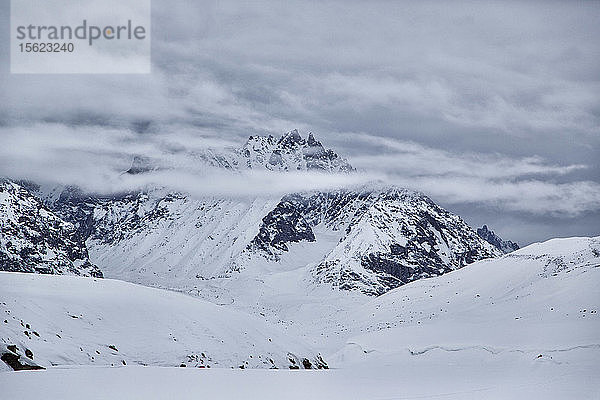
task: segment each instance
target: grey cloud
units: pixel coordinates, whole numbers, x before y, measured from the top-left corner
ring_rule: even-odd
[[[578,164],[563,166],[549,164],[539,157],[511,158],[497,154],[455,154],[409,142],[403,142],[387,138],[374,138],[368,135],[353,135],[353,143],[369,143],[372,148],[380,147],[385,150],[377,155],[355,157],[352,161],[359,170],[358,174],[346,175],[299,173],[282,175],[277,173],[253,171],[224,171],[212,168],[201,160],[206,150],[211,149],[218,154],[226,154],[240,145],[214,136],[199,137],[196,130],[179,130],[177,134],[140,134],[132,130],[125,131],[107,127],[68,127],[57,123],[15,128],[0,128],[7,145],[0,149],[0,169],[9,176],[59,184],[75,184],[91,191],[116,192],[156,185],[197,195],[222,194],[230,196],[278,196],[289,192],[340,187],[361,184],[376,180],[421,191],[448,204],[482,203],[492,205],[500,210],[572,216],[599,209],[600,203],[600,184],[588,181],[576,181],[560,183],[541,178],[566,175],[586,167]],[[130,167],[133,155],[142,155],[159,169],[150,173],[133,176],[122,173]]]
[[[536,219],[534,225],[572,232],[556,218],[597,218],[597,186],[600,181],[600,35],[600,4],[595,2],[423,3],[330,1],[324,2],[247,3],[214,1],[153,1],[153,71],[152,75],[46,76],[9,75],[5,67],[1,74],[0,136],[4,142],[36,130],[54,139],[16,149],[15,154],[29,153],[30,166],[5,153],[0,161],[0,173],[44,173],[52,168],[65,179],[89,182],[84,176],[110,176],[140,151],[177,165],[189,161],[181,155],[202,146],[221,147],[240,145],[250,134],[279,134],[293,128],[312,130],[328,145],[345,154],[369,176],[415,187],[468,216],[476,201],[482,203],[489,220],[510,220],[525,213]],[[0,7],[2,26],[9,27],[7,6]],[[538,238],[532,230],[521,228],[528,241]],[[7,52],[3,46],[0,60],[7,66]],[[64,142],[69,151],[52,145]],[[87,167],[87,159],[93,159],[97,165]]]

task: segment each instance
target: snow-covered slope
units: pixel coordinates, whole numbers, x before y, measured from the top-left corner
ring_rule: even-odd
[[[168,368],[129,366],[118,368],[101,368],[53,369],[37,373],[0,373],[0,383],[3,395],[8,399],[31,400],[47,399],[76,400],[136,399],[153,400],[175,399],[182,400],[212,399],[227,400],[249,399],[272,400],[299,400],[312,399],[343,400],[416,400],[427,399],[474,400],[540,399],[544,400],[597,399],[600,394],[600,385],[593,370],[587,370],[577,363],[564,367],[546,364],[528,371],[506,364],[505,369],[487,368],[475,364],[467,365],[463,364],[447,365],[430,362],[414,362],[395,368],[359,368],[337,369],[316,372],[310,371]]]
[[[57,196],[56,190],[49,190],[39,193],[56,212],[72,223],[86,240],[92,259],[104,269],[107,276],[150,286],[174,288],[194,287],[194,281],[230,275],[237,268],[231,263],[246,247],[258,231],[262,219],[277,203],[276,199],[261,198],[249,199],[231,199],[215,197],[193,198],[187,195],[158,189],[135,193],[127,193],[111,197],[87,195],[74,188],[62,188]]]
[[[45,367],[56,365],[126,365],[134,364],[168,366],[213,367],[270,368],[318,368],[327,366],[318,354],[277,328],[260,319],[186,295],[113,280],[60,276],[13,273],[0,273],[0,305],[3,321],[0,321],[0,337],[3,346],[15,345],[22,358],[29,349],[32,353],[34,362]]]
[[[555,239],[529,246],[498,259],[479,261],[465,268],[434,278],[416,281],[387,293],[352,311],[350,324],[351,333],[346,345],[332,360],[337,366],[370,363],[390,364],[398,365],[419,357],[436,359],[440,362],[495,364],[495,368],[518,368],[533,369],[549,363],[572,373],[567,364],[576,363],[597,369],[600,358],[600,297],[598,290],[600,283],[600,238],[582,238]]]
[[[152,286],[181,289],[193,286],[196,281],[232,275],[237,267],[232,263],[246,247],[258,231],[261,220],[277,202],[273,200],[265,199],[242,200],[213,198],[193,199],[186,196],[172,195],[157,197],[141,194],[134,212],[130,212],[131,203],[127,201],[97,203],[93,211],[98,229],[90,236],[87,242],[94,261],[106,269],[107,276]]]
[[[67,274],[102,277],[101,271],[89,261],[88,253],[84,240],[78,233],[73,225],[62,220],[25,189],[18,184],[5,180],[0,180],[0,270],[9,271],[32,272],[50,274]]]

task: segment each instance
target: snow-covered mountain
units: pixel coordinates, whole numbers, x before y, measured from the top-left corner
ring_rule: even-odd
[[[438,206],[423,194],[380,184],[373,184],[340,190],[292,194],[279,198],[254,198],[192,197],[183,193],[168,193],[158,187],[139,193],[130,193],[108,197],[87,195],[74,188],[42,190],[38,193],[57,214],[74,225],[82,237],[86,238],[93,260],[109,276],[147,285],[188,291],[197,288],[200,280],[230,277],[247,270],[262,270],[262,264],[285,267],[281,256],[297,243],[306,243],[301,258],[313,281],[345,290],[357,290],[368,295],[378,295],[413,280],[440,275],[481,259],[498,256],[503,253],[481,238],[461,219]],[[226,169],[266,169],[278,173],[295,170],[318,170],[334,173],[350,173],[354,170],[350,164],[331,150],[326,150],[311,132],[305,140],[296,129],[277,139],[272,136],[252,136],[243,147],[225,155],[211,151],[203,158]],[[154,168],[150,161],[136,157],[128,173],[143,173]]]
[[[132,194],[110,199],[88,198],[58,202],[60,213],[76,225],[82,233],[88,233],[87,243],[94,261],[110,276],[154,286],[182,289],[192,287],[194,281],[229,276],[262,263],[282,264],[281,256],[294,243],[307,242],[306,250],[318,265],[309,267],[316,282],[332,284],[336,287],[376,295],[413,280],[442,274],[478,260],[501,255],[500,251],[479,237],[462,219],[442,209],[422,194],[391,187],[357,187],[350,190],[289,195],[280,200],[260,198],[250,199],[192,198],[183,194],[154,192]]]
[[[98,277],[102,277],[102,272],[90,262],[85,242],[71,223],[65,222],[33,196],[24,188],[13,182],[2,180],[0,184],[0,270],[6,271],[31,272],[50,274],[68,274]]]
[[[486,229],[476,232],[459,217],[443,209],[422,193],[379,184],[285,195],[281,198],[252,198],[196,197],[159,188],[111,196],[90,195],[73,188],[38,188],[5,182],[0,192],[2,251],[19,265],[38,267],[91,259],[110,279],[0,272],[0,306],[5,317],[0,326],[2,369],[63,366],[120,366],[129,371],[131,365],[245,368],[334,368],[345,376],[345,391],[318,391],[315,396],[331,392],[333,397],[397,397],[399,392],[440,398],[450,393],[466,393],[468,397],[513,398],[524,393],[531,380],[539,383],[531,394],[579,399],[593,381],[600,347],[597,286],[600,282],[600,238],[556,239],[502,255],[511,246]],[[308,147],[316,147],[314,136],[306,140],[292,133],[278,140],[252,137],[252,148],[225,156],[207,151],[205,161],[229,169],[252,168],[272,169],[274,173],[310,168]],[[340,167],[339,157],[318,158],[323,171],[351,173],[352,167]],[[142,174],[154,169],[151,161],[138,159],[127,173]],[[33,259],[24,259],[29,253],[14,250],[13,242],[35,250]],[[67,268],[56,273],[85,274],[85,270]],[[69,258],[69,250],[84,258]],[[474,378],[484,386],[472,388]],[[306,384],[318,384],[311,375]],[[31,192],[44,199],[45,207]],[[139,377],[136,370],[126,376]]]
[[[488,229],[487,225],[483,225],[481,228],[477,228],[477,233],[480,237],[500,250],[505,254],[518,250],[520,248],[517,243],[511,241],[505,240],[496,235],[493,231]]]
[[[263,221],[259,233],[248,249],[266,254],[267,258],[277,260],[278,254],[287,251],[286,243],[305,241],[312,242],[319,241],[320,236],[338,236],[338,241],[332,245],[313,269],[317,281],[331,284],[342,289],[359,290],[363,293],[377,295],[414,280],[443,274],[478,260],[497,256],[501,254],[497,249],[479,238],[473,230],[459,217],[439,207],[423,194],[392,187],[358,187],[351,190],[340,190],[332,192],[319,192],[286,196]],[[315,236],[312,227],[321,234]]]

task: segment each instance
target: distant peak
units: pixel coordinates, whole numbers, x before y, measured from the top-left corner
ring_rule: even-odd
[[[278,139],[270,135],[269,136],[251,135],[243,147],[237,151],[245,158],[244,164],[251,168],[261,166],[269,170],[289,171],[298,170],[318,170],[334,172],[351,172],[355,169],[344,159],[330,149],[325,149],[321,142],[317,140],[312,132],[308,133],[307,139],[303,138],[296,128],[281,135]]]
[[[132,175],[153,171],[152,165],[151,158],[139,155],[134,155],[130,168],[125,172]]]
[[[482,227],[477,229],[476,231],[479,237],[480,237],[500,250],[505,253],[505,254],[520,249],[517,243],[508,240],[504,240],[487,227],[487,225],[483,225]]]

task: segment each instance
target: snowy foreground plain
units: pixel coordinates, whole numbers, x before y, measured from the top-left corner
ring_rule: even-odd
[[[0,399],[168,399],[172,398],[291,399],[404,399],[423,398],[478,399],[534,398],[547,399],[600,399],[600,273],[600,238],[569,238],[537,243],[498,259],[479,262],[440,277],[417,281],[364,302],[339,302],[341,308],[350,303],[353,307],[336,313],[335,333],[345,332],[345,336],[315,346],[318,340],[296,331],[311,322],[307,319],[290,329],[247,314],[186,295],[117,281],[55,276],[0,273],[0,299],[3,315],[0,336],[3,345],[16,344],[20,350],[32,349],[35,361],[48,369],[40,371],[0,371]],[[290,352],[299,359],[316,357],[321,351],[331,370],[284,370]],[[281,370],[229,368],[247,362],[247,368],[268,366],[270,357]],[[345,294],[334,291],[322,300],[328,303]],[[211,362],[212,368],[190,368]],[[187,361],[187,368],[173,367]]]

